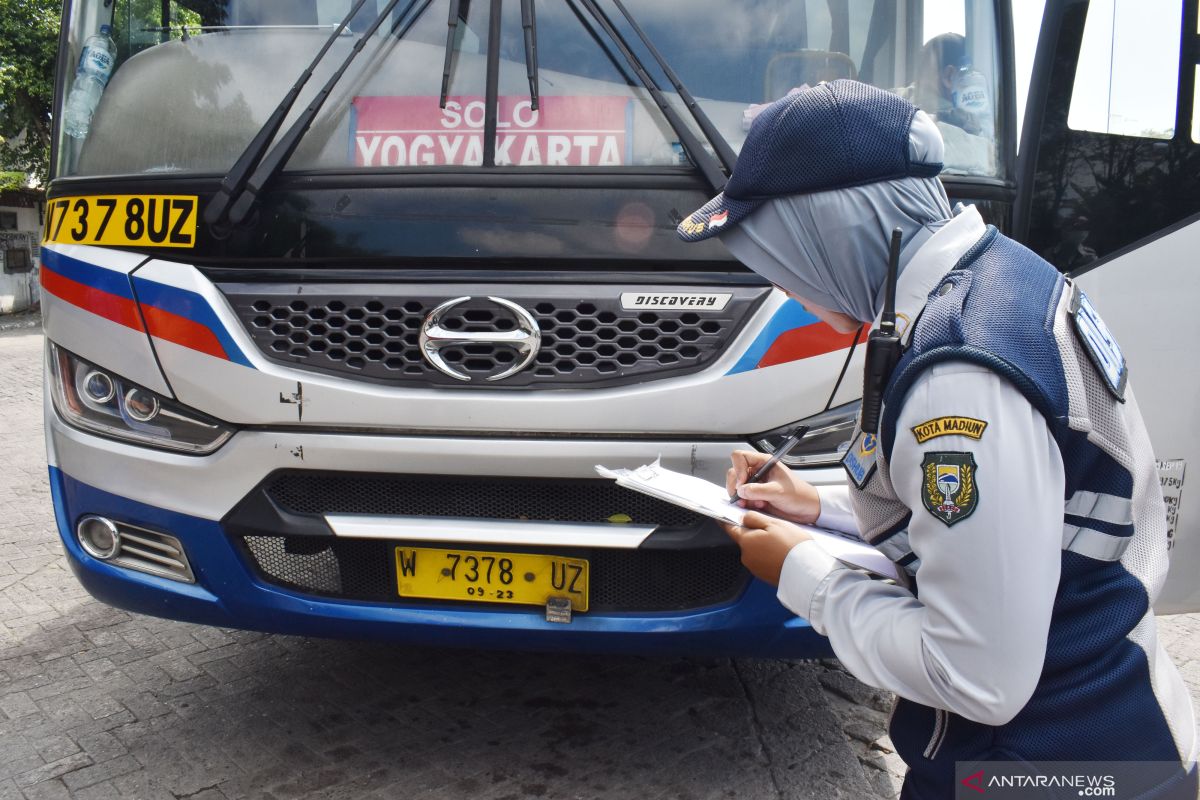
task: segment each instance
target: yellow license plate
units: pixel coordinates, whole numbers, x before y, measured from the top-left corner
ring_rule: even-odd
[[[164,195],[92,195],[77,197],[61,197],[50,201],[47,207],[43,241],[47,243],[178,248],[191,248],[195,246],[198,215],[198,198],[194,196]]]
[[[588,610],[588,564],[587,560],[538,554],[485,552],[401,546],[395,549],[396,570],[399,596],[411,598],[438,599],[496,603],[512,603],[544,606],[551,597],[569,598],[573,610],[583,612]]]

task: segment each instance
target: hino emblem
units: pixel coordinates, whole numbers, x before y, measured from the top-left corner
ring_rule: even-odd
[[[442,320],[450,310],[473,299],[469,296],[462,296],[445,302],[438,306],[425,318],[420,334],[419,343],[422,354],[429,363],[441,372],[460,381],[468,382],[477,379],[447,363],[441,354],[445,348],[464,345],[483,345],[506,346],[516,351],[517,357],[513,364],[501,372],[485,377],[490,382],[501,380],[519,372],[532,362],[540,349],[541,339],[539,326],[530,313],[520,306],[506,299],[488,296],[487,300],[506,310],[515,318],[516,327],[512,330],[478,331],[450,330],[442,326]]]

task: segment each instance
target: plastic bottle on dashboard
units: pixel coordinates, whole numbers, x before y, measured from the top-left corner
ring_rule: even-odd
[[[73,138],[82,139],[87,136],[93,114],[113,70],[116,51],[115,43],[111,37],[111,25],[101,25],[99,33],[91,36],[85,42],[70,93],[64,109],[63,129]]]
[[[969,132],[990,137],[994,135],[994,113],[986,78],[978,70],[966,68],[956,73],[952,80],[951,95],[952,103],[957,111],[966,113],[973,122],[973,127],[978,129]]]

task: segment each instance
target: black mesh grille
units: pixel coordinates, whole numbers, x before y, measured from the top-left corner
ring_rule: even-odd
[[[574,479],[468,478],[457,476],[389,475],[345,473],[281,472],[269,479],[265,488],[267,495],[284,510],[299,514],[353,513],[383,515],[467,517],[514,520],[540,520],[570,522],[605,522],[615,515],[627,515],[634,523],[668,526],[694,526],[705,518],[685,509],[623,488],[610,481]]]
[[[244,541],[261,574],[272,582],[322,595],[369,600],[389,599],[393,585],[386,543],[372,540],[345,539],[332,542],[324,538],[271,536],[246,536]]]
[[[513,287],[416,287],[380,286],[381,294],[364,295],[356,286],[337,292],[321,286],[298,297],[294,287],[221,285],[248,332],[265,356],[281,363],[388,384],[514,388],[568,384],[605,386],[634,382],[647,376],[664,377],[698,371],[720,356],[765,293],[765,289],[723,288],[720,293],[731,297],[721,310],[627,310],[622,307],[620,286],[521,288],[520,294],[512,295]],[[469,294],[471,299],[451,309],[441,321],[444,328],[457,332],[491,333],[513,331],[517,326],[515,315],[487,298],[498,295],[517,303],[533,316],[541,333],[541,347],[533,363],[516,374],[496,382],[484,381],[512,366],[519,356],[516,347],[488,342],[448,346],[439,352],[448,365],[473,379],[468,383],[444,374],[425,361],[419,347],[420,328],[427,314],[446,300]]]
[[[732,546],[694,550],[634,550],[565,548],[552,550],[551,554],[588,559],[590,565],[591,611],[665,611],[698,608],[730,601],[738,596],[750,577],[740,563],[738,550]],[[268,582],[316,595],[375,602],[400,603],[392,568],[394,543],[387,541],[274,536],[248,536],[242,539],[246,552],[262,578]],[[543,549],[504,546],[506,552],[551,552]]]

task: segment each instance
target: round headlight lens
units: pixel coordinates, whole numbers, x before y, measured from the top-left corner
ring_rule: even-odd
[[[112,378],[105,373],[97,370],[92,370],[85,375],[83,381],[84,391],[88,398],[97,403],[106,403],[112,399],[116,392],[116,387]]]
[[[148,422],[154,419],[159,413],[160,405],[158,398],[148,392],[138,388],[133,388],[126,393],[124,399],[126,410],[131,418],[140,422]]]

